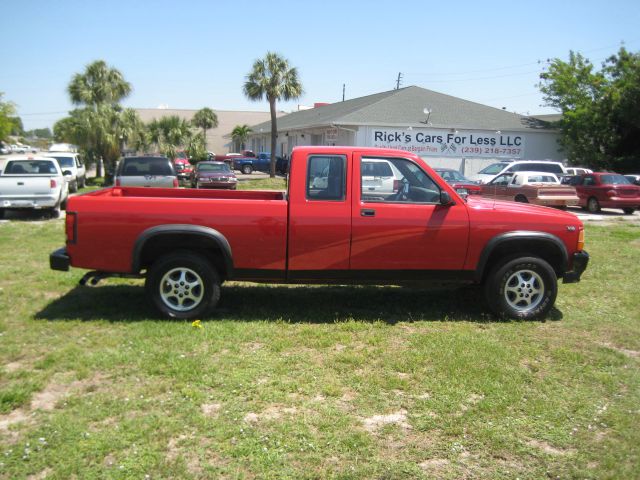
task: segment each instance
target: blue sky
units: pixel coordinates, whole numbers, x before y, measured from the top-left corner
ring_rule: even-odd
[[[279,104],[280,109],[290,111],[300,104],[341,101],[343,83],[346,87],[346,99],[394,89],[398,72],[402,72],[402,86],[414,85],[519,113],[553,113],[543,103],[535,84],[548,58],[567,58],[569,50],[580,51],[596,64],[617,51],[623,41],[629,50],[640,51],[640,1],[475,1],[439,2],[406,0],[394,1],[235,1],[183,1],[4,0],[1,7],[3,23],[0,33],[0,91],[5,93],[4,99],[15,102],[26,129],[50,126],[72,108],[65,89],[74,73],[80,72],[91,62],[100,58],[121,71],[135,90],[123,103],[128,107],[151,108],[161,105],[177,108],[268,111],[267,102],[250,102],[242,95],[242,84],[254,60],[273,50],[287,58],[298,69],[306,93],[299,101]]]

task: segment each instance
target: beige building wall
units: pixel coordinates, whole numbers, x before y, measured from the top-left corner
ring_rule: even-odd
[[[231,152],[233,147],[231,137],[232,130],[238,125],[242,125],[246,124],[250,126],[256,125],[270,120],[270,112],[244,111],[233,111],[217,110],[213,109],[218,118],[219,127],[207,130],[206,142],[207,150],[217,154],[223,154]],[[143,122],[148,123],[155,119],[159,119],[166,116],[171,116],[175,115],[186,120],[190,121],[198,110],[180,109],[143,109],[137,108],[136,110]],[[284,115],[284,112],[278,112],[277,117]]]

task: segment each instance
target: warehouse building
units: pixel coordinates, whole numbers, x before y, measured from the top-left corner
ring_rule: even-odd
[[[331,104],[322,104],[312,109],[303,110],[280,117],[277,122],[278,133],[276,150],[278,155],[289,155],[294,147],[305,145],[341,145],[395,148],[412,152],[425,158],[431,166],[455,168],[468,175],[472,175],[488,164],[504,159],[565,161],[565,157],[558,144],[558,133],[549,123],[534,117],[525,116],[432,91],[415,86],[403,88]],[[268,151],[270,147],[270,120],[253,126],[249,141],[250,148],[255,151]]]

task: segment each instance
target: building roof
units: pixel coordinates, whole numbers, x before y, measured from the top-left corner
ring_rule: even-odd
[[[366,96],[292,113],[279,118],[277,123],[279,131],[331,126],[332,125],[356,125],[405,126],[425,127],[427,119],[424,109],[431,109],[428,126],[434,128],[486,129],[505,130],[549,130],[549,125],[533,117],[525,116],[414,86],[399,89]],[[271,121],[252,126],[253,133],[270,131]]]

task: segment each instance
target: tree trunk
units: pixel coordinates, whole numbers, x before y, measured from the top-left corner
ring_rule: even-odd
[[[276,163],[276,139],[277,135],[276,112],[276,102],[275,98],[273,99],[269,99],[271,119],[271,147],[270,170],[270,177],[275,179]]]

